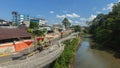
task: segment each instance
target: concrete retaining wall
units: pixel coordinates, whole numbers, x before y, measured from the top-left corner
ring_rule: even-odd
[[[18,62],[20,63],[16,62],[11,62],[10,64],[6,64],[0,65],[1,68],[3,67],[4,68],[38,68],[36,67],[40,68],[45,67],[43,66],[47,65],[55,60],[57,59],[55,58],[58,58],[63,51],[64,50],[64,46],[62,46],[60,47],[54,51],[48,54],[41,57],[41,55],[36,56],[34,59],[26,59],[22,61],[24,62]],[[38,52],[38,54],[39,54],[39,53]]]

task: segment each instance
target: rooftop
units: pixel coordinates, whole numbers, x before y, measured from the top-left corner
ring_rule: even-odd
[[[27,32],[27,28],[0,28],[0,40],[2,40],[14,38],[19,38],[17,39],[27,37],[31,37],[31,34]]]

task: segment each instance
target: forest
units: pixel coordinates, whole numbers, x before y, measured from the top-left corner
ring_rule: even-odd
[[[112,8],[111,12],[110,12],[107,14],[98,14],[96,18],[93,20],[89,22],[89,26],[90,24],[89,29],[89,33],[93,35],[93,37],[94,41],[98,43],[99,44],[101,44],[100,47],[107,48],[109,48],[116,51],[120,52],[120,2],[115,4],[114,5]]]

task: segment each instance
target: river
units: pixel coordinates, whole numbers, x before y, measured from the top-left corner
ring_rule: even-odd
[[[113,56],[113,54],[111,54],[105,51],[101,51],[96,49],[91,49],[89,41],[90,39],[89,38],[85,38],[82,43],[81,43],[79,48],[75,57],[75,62],[74,60],[73,68],[120,68],[120,59],[118,59]]]

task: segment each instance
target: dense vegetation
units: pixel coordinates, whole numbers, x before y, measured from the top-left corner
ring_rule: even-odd
[[[66,41],[64,42],[65,46],[65,49],[61,55],[60,58],[59,58],[55,61],[54,66],[53,68],[69,68],[69,64],[72,63],[74,56],[75,48],[77,48],[78,43],[79,39],[78,38],[74,38],[76,39]]]
[[[30,22],[30,26],[28,30],[28,32],[32,34],[34,36],[43,36],[47,31],[47,29],[44,29],[40,30],[39,28],[39,24],[35,22]]]
[[[93,37],[95,41],[96,42],[103,45],[100,45],[100,46],[105,48],[106,47],[110,48],[116,51],[120,51],[119,48],[120,50],[120,3],[118,3],[114,5],[112,9],[112,11],[107,14],[98,14],[96,18],[92,21],[89,22],[90,27],[89,31],[92,35],[93,33]]]
[[[75,25],[71,27],[74,29],[74,32],[80,32],[81,30],[81,26],[79,25]]]
[[[39,28],[39,24],[36,22],[30,22],[30,28],[33,29],[38,29]]]

